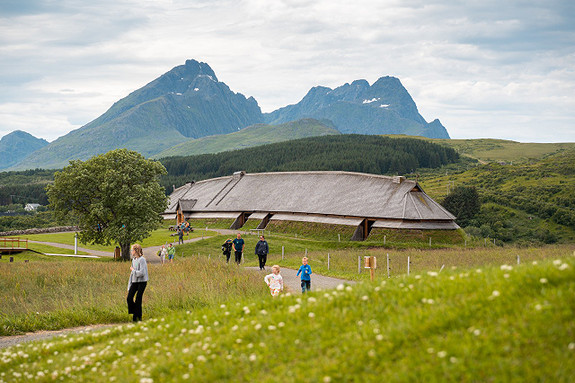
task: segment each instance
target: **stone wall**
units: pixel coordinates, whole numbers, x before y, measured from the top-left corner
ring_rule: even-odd
[[[20,230],[7,231],[5,232],[0,232],[0,236],[8,236],[21,235],[34,234],[53,233],[66,232],[75,231],[79,230],[77,226],[63,226],[61,227],[39,228]]]

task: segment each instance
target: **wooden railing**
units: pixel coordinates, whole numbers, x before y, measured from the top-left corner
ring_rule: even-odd
[[[28,239],[14,238],[0,238],[0,249],[21,249],[23,248],[28,249]]]

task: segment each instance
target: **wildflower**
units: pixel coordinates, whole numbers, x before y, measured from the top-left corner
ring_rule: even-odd
[[[331,381],[331,377],[327,376],[324,376],[323,379],[323,383],[330,383]]]
[[[434,277],[438,276],[438,272],[430,271],[429,271],[426,273],[430,276]]]
[[[458,362],[458,359],[455,357],[450,357],[450,362],[454,364]]]
[[[199,355],[197,358],[198,361],[201,362],[206,362],[207,360],[205,356],[203,355]]]
[[[568,269],[569,267],[569,265],[565,263],[562,264],[557,268],[562,271]]]
[[[376,354],[375,350],[371,349],[368,353],[368,355],[370,358],[374,358],[376,355]]]
[[[506,274],[503,275],[503,277],[507,279],[508,277],[509,279],[510,275],[506,273]]]
[[[226,305],[225,304],[221,304],[220,307],[221,308],[226,308]]]
[[[563,263],[562,262],[561,260],[554,260],[553,263],[553,264],[557,266]]]
[[[153,379],[151,378],[142,378],[141,380],[140,378],[140,383],[153,383]]]
[[[346,286],[345,290],[349,292],[352,291],[352,287],[350,286]]]
[[[309,303],[314,303],[316,302],[316,298],[312,297],[309,297],[308,300]]]
[[[242,343],[242,339],[241,338],[237,338],[239,339],[236,339],[236,343],[238,344]]]
[[[532,263],[533,265],[537,265],[539,263],[537,261],[533,261]]]
[[[500,292],[498,290],[494,290],[492,293],[491,297],[496,297],[500,296]]]
[[[546,278],[542,278],[538,281],[543,284],[549,283],[548,282],[548,280]]]
[[[480,273],[483,271],[480,269],[476,269],[476,273]]]
[[[536,310],[539,311],[543,309],[541,308],[543,308],[541,304],[536,304],[535,307]]]
[[[216,321],[212,324],[216,327],[220,324],[218,323],[220,322]]]
[[[283,322],[279,322],[278,325],[278,327],[284,327],[285,325],[285,323]]]
[[[456,278],[454,276],[450,276],[449,278],[450,280],[454,280]]]
[[[437,354],[438,357],[441,358],[445,358],[447,356],[447,352],[445,351],[439,351]]]
[[[233,331],[237,331],[238,330],[238,326],[236,325],[235,325],[230,329]]]
[[[311,318],[314,318],[315,316],[316,315],[312,312],[311,312],[307,315]]]
[[[249,343],[247,346],[248,349],[254,348],[252,347],[254,346],[253,343]]]
[[[378,292],[379,291],[381,290],[380,286],[376,286],[374,289],[374,291]]]
[[[569,342],[568,349],[571,350],[575,350],[575,342],[571,342],[570,344]]]
[[[376,340],[378,341],[382,341],[384,338],[385,337],[381,334],[379,334],[376,336]]]
[[[363,326],[364,322],[360,320],[360,321],[357,322],[358,327],[359,326]]]
[[[257,357],[256,354],[252,354],[249,356],[249,360],[253,362],[256,361]]]
[[[265,315],[267,315],[267,311],[266,310],[262,310],[261,309],[260,314]]]
[[[501,265],[500,268],[501,270],[510,271],[514,268],[513,267],[509,265],[503,264],[505,265]]]
[[[428,353],[433,354],[435,352],[434,348],[428,348],[427,351]]]
[[[421,277],[421,275],[415,275],[415,279],[420,279]]]
[[[254,327],[255,330],[260,330],[262,327],[262,325],[258,323],[258,325],[257,323]]]
[[[362,296],[362,298],[360,298],[364,301],[367,301],[369,299],[368,296]]]
[[[187,380],[190,378],[190,375],[186,373],[187,374],[182,375],[182,379]]]
[[[479,336],[481,333],[481,331],[479,329],[475,329],[474,331],[473,329],[473,333],[475,336]]]
[[[340,284],[335,288],[340,291],[344,290],[345,286],[342,284]]]
[[[185,348],[181,351],[184,353],[188,353],[189,352],[189,348]]]
[[[273,325],[269,325],[268,328],[268,330],[273,331],[274,331],[278,328],[277,327]],[[310,314],[312,314],[311,312]]]

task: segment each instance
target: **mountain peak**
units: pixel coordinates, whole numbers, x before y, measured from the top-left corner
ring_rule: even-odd
[[[43,139],[37,138],[26,132],[20,130],[16,130],[4,136],[0,140],[0,169],[7,168],[15,164],[24,159],[37,150],[49,144],[47,141]]]

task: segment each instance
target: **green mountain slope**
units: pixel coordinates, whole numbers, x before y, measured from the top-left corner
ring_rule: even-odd
[[[341,134],[329,125],[331,124],[311,119],[305,119],[278,125],[269,125],[261,124],[250,126],[239,131],[223,135],[216,135],[187,141],[156,154],[151,158],[161,158],[173,156],[184,156],[209,153],[215,153],[246,148],[256,146],[302,138],[309,137]]]
[[[34,152],[49,144],[46,140],[37,138],[26,132],[17,130],[6,135],[0,139],[0,169],[5,169],[21,161]]]
[[[6,349],[0,362],[0,371],[7,382],[26,382],[37,376],[42,380],[106,382],[263,382],[279,380],[288,382],[572,382],[575,375],[573,356],[575,352],[575,264],[573,256],[535,264],[466,270],[446,270],[396,278],[300,295],[235,300],[217,307],[195,308],[134,324],[115,326],[105,330],[72,335]],[[296,271],[282,268],[283,275]],[[155,288],[151,278],[149,288]]]
[[[92,156],[119,148],[126,148],[138,151],[148,157],[178,144],[187,139],[233,132],[253,124],[263,122],[263,117],[255,99],[231,91],[225,83],[219,81],[211,68],[207,64],[188,59],[184,65],[178,66],[117,102],[104,114],[86,125],[56,140],[15,166],[11,170],[38,168],[60,168],[67,165],[69,160],[76,159],[86,160]]]

